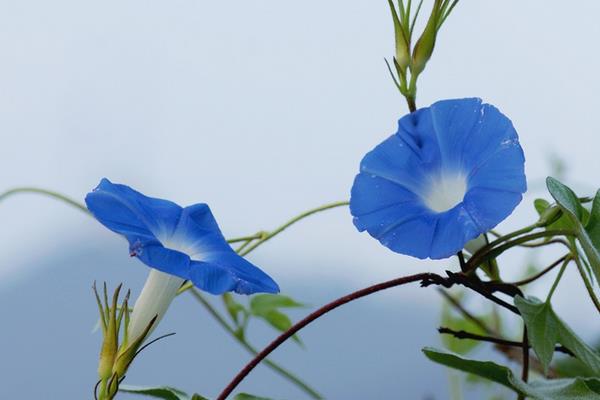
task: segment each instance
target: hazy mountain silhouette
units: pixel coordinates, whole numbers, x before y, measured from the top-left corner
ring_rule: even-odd
[[[91,397],[95,381],[100,332],[91,333],[98,316],[91,288],[93,281],[107,280],[111,289],[121,281],[138,293],[148,270],[138,261],[127,257],[125,249],[117,254],[102,250],[102,244],[83,240],[55,253],[40,256],[35,273],[0,285],[0,314],[3,320],[0,335],[0,373],[3,379],[0,389],[0,398],[82,399]],[[448,398],[447,377],[443,369],[428,362],[420,353],[421,346],[439,344],[435,331],[439,315],[417,303],[393,302],[374,296],[342,308],[318,321],[301,333],[306,349],[290,342],[276,351],[273,358],[302,377],[330,399],[403,399]],[[215,396],[250,357],[191,297],[185,295],[176,300],[154,335],[175,331],[176,335],[155,344],[142,354],[127,377],[126,383],[139,385],[166,384],[191,392],[196,391],[207,396]],[[241,390],[278,399],[305,399],[300,391],[266,367],[258,367],[242,386]],[[318,305],[354,289],[305,280],[282,285],[285,292],[308,304]],[[275,336],[275,332],[257,320],[250,326],[251,339],[259,348]],[[308,309],[291,313],[294,320],[307,313]],[[211,299],[220,306],[219,298]]]

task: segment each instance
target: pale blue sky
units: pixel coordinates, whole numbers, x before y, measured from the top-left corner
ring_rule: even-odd
[[[273,227],[299,211],[331,201],[347,199],[361,156],[394,131],[397,120],[407,109],[389,78],[383,60],[394,52],[392,29],[386,1],[269,1],[221,2],[193,0],[160,1],[0,0],[0,190],[23,185],[44,186],[80,199],[104,176],[133,186],[150,195],[169,198],[183,204],[209,202],[226,235],[233,236]],[[529,182],[546,176],[550,153],[568,160],[568,180],[585,189],[600,187],[598,149],[600,145],[598,104],[600,59],[597,52],[599,1],[568,2],[533,0],[462,1],[443,29],[433,58],[420,81],[418,104],[426,106],[437,99],[476,96],[496,105],[513,120],[525,149]],[[285,286],[304,285],[308,291],[314,278],[350,289],[402,274],[444,266],[395,255],[365,235],[356,233],[346,210],[335,210],[307,221],[257,251],[252,258]],[[44,259],[71,251],[82,242],[101,245],[109,253],[126,252],[122,241],[93,221],[59,203],[30,196],[9,199],[0,206],[0,277],[6,285],[20,285],[35,277]],[[582,289],[575,275],[568,275],[566,288],[557,292],[557,308],[569,313],[568,318],[585,332],[596,332],[600,326],[586,318],[586,311],[569,292]],[[399,297],[428,305],[434,314],[439,298],[423,290],[409,289]],[[533,216],[530,195],[503,227],[508,229]],[[518,273],[521,256],[510,257],[509,275]],[[124,278],[98,269],[98,278],[116,282]]]

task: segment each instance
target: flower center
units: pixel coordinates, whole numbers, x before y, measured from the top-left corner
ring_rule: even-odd
[[[428,190],[423,198],[427,207],[436,212],[443,212],[451,209],[463,201],[463,199],[466,193],[467,185],[465,177],[460,173],[442,173],[438,176],[433,178],[430,183]]]
[[[180,240],[176,237],[172,237],[168,239],[160,238],[158,239],[164,247],[168,249],[178,251],[185,254],[195,261],[202,261],[202,254],[198,244],[189,244],[184,240]]]

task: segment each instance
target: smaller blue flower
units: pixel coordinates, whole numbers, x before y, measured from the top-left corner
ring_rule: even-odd
[[[237,254],[229,245],[223,236],[207,204],[197,204],[183,208],[170,201],[148,197],[125,185],[115,184],[103,178],[98,187],[88,194],[85,200],[88,208],[98,221],[112,231],[122,235],[128,240],[130,255],[136,257],[151,268],[191,281],[197,287],[214,295],[232,291],[242,294],[251,294],[257,292],[277,293],[279,288],[275,281],[261,270]]]
[[[490,230],[509,215],[519,203],[526,188],[524,169],[524,155],[515,130],[510,120],[492,105],[482,103],[479,98],[438,101],[429,107],[420,109],[400,119],[398,131],[365,155],[361,163],[360,172],[356,177],[351,192],[350,209],[357,229],[368,233],[393,251],[421,258],[442,259],[457,253],[469,241]]]

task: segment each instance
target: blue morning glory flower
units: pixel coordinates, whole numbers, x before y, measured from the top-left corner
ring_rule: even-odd
[[[125,185],[115,184],[104,178],[97,187],[87,195],[85,200],[89,211],[107,228],[122,235],[128,240],[130,255],[136,257],[151,268],[181,279],[191,281],[197,287],[214,295],[232,291],[242,294],[251,294],[257,292],[277,293],[279,288],[275,281],[258,268],[234,252],[223,236],[207,204],[197,204],[183,208],[170,201],[148,197]]]
[[[421,258],[442,259],[457,253],[469,241],[490,230],[509,215],[519,203],[526,188],[524,169],[524,155],[511,121],[496,108],[476,98],[438,101],[429,107],[420,109],[400,119],[398,131],[365,155],[361,163],[360,172],[356,177],[351,192],[350,209],[357,229],[368,233],[393,251]]]

